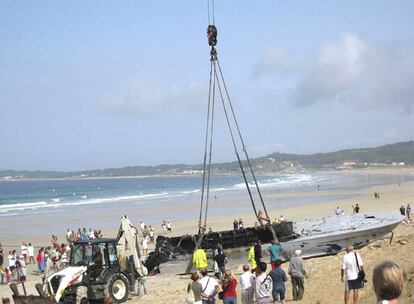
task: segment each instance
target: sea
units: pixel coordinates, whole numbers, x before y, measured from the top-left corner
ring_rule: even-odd
[[[201,192],[202,176],[169,176],[114,178],[84,179],[28,180],[6,180],[0,181],[0,217],[18,217],[22,215],[27,215],[51,213],[77,208],[87,209],[99,207],[118,208],[130,205],[148,207],[154,204],[160,205],[178,201],[188,201],[198,205]],[[275,193],[302,192],[314,190],[319,186],[319,190],[341,190],[362,188],[379,185],[404,182],[414,180],[414,176],[398,174],[344,174],[343,173],[282,173],[257,175],[257,179],[264,196],[270,192]],[[216,200],[223,196],[240,195],[247,194],[246,186],[241,176],[233,175],[211,176],[210,189],[210,199]],[[298,200],[289,201],[289,204],[307,203]],[[253,186],[253,182],[250,178],[249,184]],[[322,199],[332,199],[326,196]],[[312,204],[312,199],[306,201]]]

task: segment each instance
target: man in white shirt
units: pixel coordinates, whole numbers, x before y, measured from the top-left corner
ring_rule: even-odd
[[[21,255],[25,262],[28,260],[26,260],[28,256],[28,250],[27,245],[24,241],[21,246]]]
[[[353,303],[356,304],[358,303],[359,289],[363,288],[363,281],[358,279],[358,275],[359,271],[363,271],[363,262],[359,254],[355,252],[352,245],[348,245],[346,248],[347,254],[342,258],[341,269],[341,281],[345,282],[344,303],[348,304],[349,301],[350,291],[353,290]]]
[[[256,276],[254,284],[253,283],[254,288],[254,292],[255,304],[262,304],[266,303],[267,304],[270,302],[273,288],[273,281],[271,277],[266,273],[267,265],[265,262],[261,262],[256,269]]]
[[[95,239],[95,235],[93,230],[90,228],[89,231],[89,237],[88,235],[89,240],[91,240]]]
[[[245,264],[244,266],[243,264],[243,269],[244,273],[240,276],[241,299],[242,304],[253,304],[253,288],[254,280],[254,275],[251,273],[249,265]]]
[[[27,248],[28,252],[29,260],[29,264],[31,263],[35,263],[34,256],[34,248],[32,244],[30,243],[29,243]]]
[[[68,242],[71,240],[72,232],[68,227],[66,234],[66,238]]]
[[[8,256],[9,266],[8,264],[9,269],[13,271],[15,267],[16,260],[15,249],[14,251],[10,251]]]
[[[202,277],[199,281],[202,286],[202,292],[201,296],[202,300],[202,304],[214,304],[216,295],[218,293],[219,287],[218,283],[216,279],[208,276],[208,272],[207,268],[205,268],[201,270],[201,273]]]

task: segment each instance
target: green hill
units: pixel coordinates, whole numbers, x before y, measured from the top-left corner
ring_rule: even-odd
[[[346,162],[348,167],[390,166],[403,164],[410,166],[414,165],[414,141],[408,141],[371,148],[349,149],[326,153],[320,153],[305,155],[292,154],[275,152],[271,154],[251,160],[256,172],[271,172],[284,170],[323,169],[329,169],[341,167]],[[195,165],[177,164],[175,165],[141,166],[133,166],[121,168],[113,168],[84,171],[61,172],[57,171],[27,171],[5,170],[0,171],[0,178],[6,179],[41,178],[70,178],[103,177],[138,176],[184,174],[199,174],[203,166],[199,164]],[[239,172],[238,162],[232,162],[212,164],[214,174]]]

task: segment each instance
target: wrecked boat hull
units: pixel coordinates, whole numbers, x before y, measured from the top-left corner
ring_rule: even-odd
[[[397,221],[382,226],[343,232],[341,233],[320,234],[313,236],[303,236],[297,239],[286,242],[282,242],[282,245],[285,250],[290,256],[294,255],[294,251],[298,249],[302,250],[302,258],[309,258],[330,255],[334,255],[345,249],[348,244],[352,245],[357,249],[361,248],[385,236],[390,233],[399,225],[401,221]]]
[[[146,260],[145,265],[149,271],[157,267],[159,264],[167,262],[178,257],[191,255],[194,251],[198,240],[203,236],[200,247],[209,250],[214,250],[219,242],[225,249],[240,248],[253,245],[255,241],[259,240],[263,243],[270,243],[273,237],[268,225],[263,226],[251,227],[240,229],[205,233],[205,234],[188,235],[173,237],[158,236],[156,240],[156,245],[155,249]],[[272,226],[277,236],[280,241],[287,241],[300,237],[293,231],[293,222],[286,221]]]
[[[263,243],[268,243],[273,239],[272,234],[267,224],[266,226],[251,227],[240,229],[205,233],[200,247],[206,249],[215,249],[218,243],[222,244],[223,248],[235,248],[252,245],[256,240],[260,240]],[[171,246],[174,250],[174,254],[191,254],[194,252],[197,242],[201,236],[201,234],[194,235],[188,235],[173,237],[158,236],[156,242],[156,246]],[[280,241],[287,241],[299,237],[293,230],[293,222],[286,222],[288,221],[277,224],[272,224],[273,228]]]
[[[298,221],[294,228],[292,222],[286,222],[273,226],[280,241],[288,257],[294,255],[295,250],[301,249],[303,258],[310,258],[330,255],[334,255],[345,249],[348,244],[352,244],[356,249],[361,248],[376,240],[392,232],[403,220],[402,216],[385,214],[368,214],[364,215],[353,215],[328,217],[317,219]],[[269,229],[264,226],[255,228],[246,228],[245,234],[232,231],[216,232],[209,236],[205,234],[206,240],[202,247],[207,249],[207,255],[211,254],[217,243],[221,243],[227,255],[231,257],[229,266],[236,266],[247,262],[248,251],[255,239],[260,239],[263,244],[268,243],[273,239]],[[151,271],[156,265],[170,261],[178,257],[187,261],[194,249],[195,245],[194,236],[189,236],[169,238],[158,236],[156,250],[150,256],[146,263],[147,268]],[[267,245],[263,245],[262,250],[267,249]],[[185,248],[181,248],[183,243],[187,244]],[[264,251],[261,256],[266,257]]]

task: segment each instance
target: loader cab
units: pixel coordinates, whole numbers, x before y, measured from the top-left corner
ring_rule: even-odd
[[[94,239],[96,240],[80,241],[75,242],[71,249],[70,266],[88,266],[88,273],[90,280],[99,280],[103,271],[109,268],[118,269],[119,267],[119,263],[117,253],[117,239]]]

